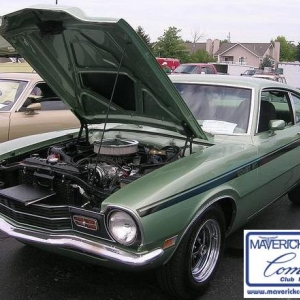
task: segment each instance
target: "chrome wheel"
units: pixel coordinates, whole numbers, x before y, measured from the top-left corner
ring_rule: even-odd
[[[202,224],[197,233],[194,240],[191,251],[190,263],[191,267],[191,273],[193,277],[196,282],[202,282],[206,280],[211,274],[213,272],[218,261],[219,256],[221,247],[221,230],[219,224],[216,220],[212,219],[208,219]]]
[[[159,283],[163,289],[178,299],[194,299],[202,295],[209,285],[217,271],[224,248],[224,244],[226,228],[226,222],[224,214],[220,206],[216,204],[209,207],[194,221],[182,240],[173,256],[169,262],[161,267],[157,272]]]

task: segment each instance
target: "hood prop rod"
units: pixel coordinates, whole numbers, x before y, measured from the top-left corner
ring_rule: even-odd
[[[85,140],[87,144],[88,140],[88,129],[87,124],[83,122],[80,120],[81,125],[80,128],[76,143],[76,145],[78,145],[83,133],[83,129],[85,129]]]
[[[192,138],[188,136],[185,141],[184,147],[181,157],[184,157],[185,156],[185,152],[188,147],[188,142],[189,144],[189,151],[191,155],[193,151],[192,149],[193,141],[193,139]]]
[[[99,145],[95,166],[93,170],[93,173],[90,179],[90,184],[94,184],[93,183],[95,179],[96,172],[99,161],[99,156],[103,141],[104,135],[106,129],[109,113],[109,112],[112,102],[115,92],[116,87],[118,80],[123,60],[127,47],[128,44],[131,44],[131,42],[127,42],[124,47],[120,61],[118,67],[116,76],[113,87],[109,103],[107,109],[106,115],[104,123],[103,131]]]
[[[186,149],[187,149],[187,144],[189,143],[190,154],[192,154],[193,139],[194,135],[191,129],[185,121],[184,122],[183,120],[182,125],[185,131],[186,135],[186,139],[183,152],[182,155],[182,157],[184,157]]]

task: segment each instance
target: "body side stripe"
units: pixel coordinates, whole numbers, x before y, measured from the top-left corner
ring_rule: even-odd
[[[300,146],[300,139],[297,139],[289,144],[279,148],[272,152],[266,155],[260,157],[244,165],[234,169],[215,178],[200,184],[200,185],[191,188],[182,192],[160,200],[150,205],[148,205],[137,210],[140,217],[143,217],[151,214],[189,199],[190,198],[207,191],[215,187],[230,181],[249,172],[270,162],[284,154]]]

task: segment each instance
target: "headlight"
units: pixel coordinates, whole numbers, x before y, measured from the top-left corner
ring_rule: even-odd
[[[130,245],[134,243],[137,237],[137,235],[138,231],[137,226],[134,220],[128,213],[120,211],[114,211],[109,215],[108,226],[110,232],[112,236],[115,240],[121,244],[126,245]]]

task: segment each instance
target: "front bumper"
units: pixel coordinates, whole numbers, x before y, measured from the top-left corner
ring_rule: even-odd
[[[164,253],[164,250],[160,248],[149,252],[140,253],[136,253],[128,251],[125,251],[114,246],[106,245],[101,242],[96,242],[85,238],[70,234],[52,234],[35,231],[28,229],[15,226],[0,217],[0,230],[11,237],[39,246],[49,246],[49,250],[54,247],[57,249],[69,250],[84,254],[85,255],[90,255],[103,262],[103,265],[110,265],[113,267],[118,267],[128,269],[135,268],[139,269],[139,268],[143,269],[158,264]]]

